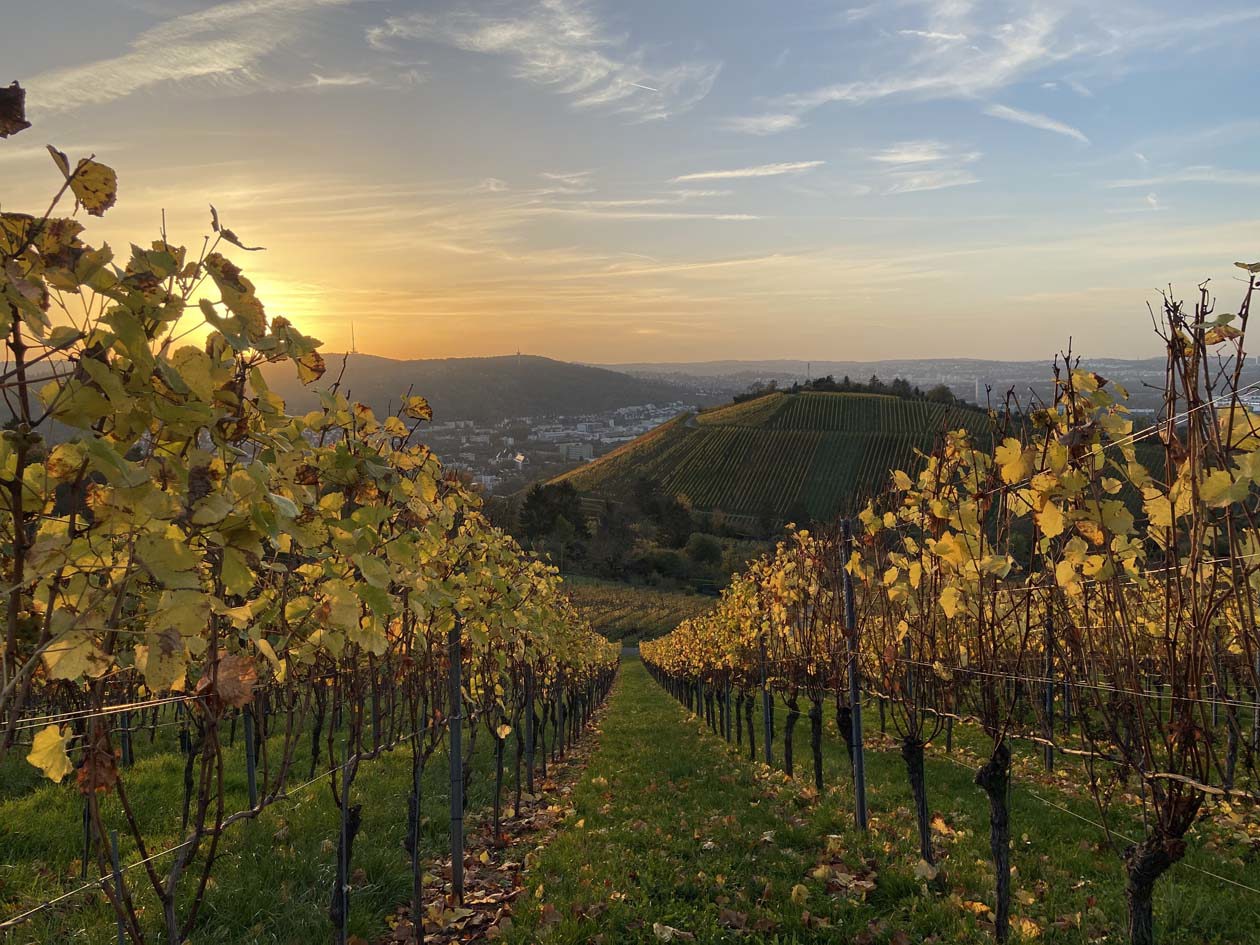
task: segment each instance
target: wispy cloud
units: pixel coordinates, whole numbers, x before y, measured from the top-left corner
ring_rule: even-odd
[[[1256,186],[1260,185],[1260,172],[1241,171],[1214,167],[1206,164],[1178,169],[1157,175],[1140,178],[1120,179],[1107,182],[1105,186],[1109,188],[1147,188],[1163,185],[1185,183],[1205,183],[1235,185]]]
[[[978,183],[980,179],[969,171],[961,168],[943,168],[941,169],[918,169],[911,171],[905,171],[892,175],[893,181],[882,192],[889,195],[938,190]]]
[[[969,0],[871,5],[850,11],[841,21],[851,23],[887,11],[889,19],[913,14],[921,21],[885,24],[868,31],[865,43],[857,42],[839,59],[863,78],[839,81],[768,100],[763,112],[727,118],[726,129],[765,136],[800,126],[810,112],[833,103],[861,105],[893,98],[980,100],[990,98],[1018,82],[1037,80],[1043,89],[1067,87],[1085,99],[1094,94],[1082,79],[1127,67],[1136,52],[1162,49],[1186,37],[1204,37],[1205,42],[1221,42],[1229,27],[1255,21],[1260,11],[1244,9],[1180,18],[1157,15],[1156,11],[1130,9],[1130,5],[1047,3],[1042,0],[1007,0],[1001,3],[975,3]],[[1075,66],[1071,79],[1046,73],[1071,61]]]
[[[977,160],[982,156],[980,152],[968,152],[958,155],[948,146],[938,141],[925,140],[903,142],[877,152],[871,155],[871,159],[881,163],[895,165],[924,163],[952,159],[968,163]]]
[[[1127,214],[1165,211],[1167,207],[1161,200],[1158,194],[1152,191],[1148,193],[1135,205],[1129,205],[1107,209],[1108,214]]]
[[[978,183],[980,179],[968,168],[983,156],[980,151],[959,151],[942,142],[933,140],[917,140],[898,143],[871,154],[869,158],[885,169],[880,178],[868,185],[869,190],[889,195],[937,190]]]
[[[909,65],[868,79],[835,83],[779,98],[765,114],[729,119],[728,127],[765,134],[795,126],[790,119],[799,123],[805,114],[830,103],[845,103],[859,105],[900,95],[921,98],[972,98],[994,92],[1039,68],[1073,55],[1073,46],[1055,38],[1064,13],[1037,7],[1016,18],[987,24],[976,21],[970,3],[947,3],[932,7],[929,21],[923,28],[902,30],[898,35],[917,41],[921,48],[907,59],[902,54],[896,59]],[[969,42],[952,41],[954,37],[965,37]]]
[[[199,79],[229,85],[256,81],[254,70],[260,61],[292,36],[302,17],[320,9],[346,5],[354,0],[233,0],[167,20],[139,34],[125,54],[39,74],[28,82],[28,104],[32,112],[61,112],[112,101],[159,84]]]
[[[789,113],[768,113],[759,115],[745,116],[738,116],[726,119],[722,122],[723,126],[730,130],[753,135],[771,135],[798,127],[803,123],[800,115]]]
[[[559,215],[589,218],[635,221],[675,221],[698,220],[725,222],[746,222],[761,219],[758,215],[743,213],[668,211],[624,209],[616,207],[580,206],[541,206],[529,209],[528,213],[542,215]]]
[[[919,38],[936,42],[944,42],[949,43],[965,41],[967,38],[966,34],[960,33],[948,33],[929,30],[907,29],[898,30],[899,35]]]
[[[588,186],[592,173],[590,170],[575,172],[543,172],[539,175],[547,180],[565,184],[571,186]]]
[[[307,88],[338,88],[362,86],[375,84],[374,78],[365,74],[347,73],[325,76],[312,72]]]
[[[704,171],[685,174],[671,179],[670,183],[681,183],[693,181],[753,178],[776,176],[802,173],[821,166],[826,162],[819,160],[810,161],[774,163],[741,168]]]
[[[545,0],[514,15],[497,16],[461,8],[441,14],[419,13],[391,18],[367,31],[368,43],[379,49],[393,49],[400,41],[432,41],[470,52],[501,56],[513,61],[516,75],[529,82],[548,87],[569,98],[577,108],[605,108],[644,120],[663,119],[691,109],[709,93],[721,67],[719,61],[691,60],[669,64],[650,63],[645,48],[631,46],[625,37],[610,34],[582,0]]]
[[[642,196],[575,200],[555,200],[552,190],[536,191],[534,195],[539,201],[527,211],[532,214],[547,214],[620,220],[709,220],[725,222],[754,220],[760,218],[748,213],[706,209],[698,210],[685,209],[685,205],[731,195],[733,191],[683,188],[677,188],[666,191]]]
[[[989,116],[1066,136],[1086,144],[1090,143],[1089,138],[1079,129],[1040,113],[1031,112],[999,104],[991,104],[983,110]]]

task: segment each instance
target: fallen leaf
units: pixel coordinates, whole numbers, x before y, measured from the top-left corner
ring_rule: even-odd
[[[660,923],[653,923],[652,929],[654,934],[659,940],[667,942],[678,941],[690,941],[695,939],[694,933],[685,931]]]

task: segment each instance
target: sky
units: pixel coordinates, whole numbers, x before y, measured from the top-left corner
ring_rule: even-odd
[[[1147,307],[1168,284],[1187,297],[1208,277],[1228,312],[1241,294],[1236,262],[1260,259],[1260,68],[1254,54],[1260,11],[1254,3],[895,0],[883,3],[722,0],[424,0],[10,0],[0,41],[1,82],[22,81],[33,128],[0,142],[0,206],[41,213],[59,180],[43,144],[114,165],[120,177],[119,204],[87,233],[120,249],[155,238],[164,212],[170,240],[199,247],[213,202],[225,225],[266,252],[235,254],[273,315],[284,314],[335,352],[348,348],[353,327],[358,350],[405,359],[523,352],[596,363],[725,359],[1048,358],[1068,344],[1087,356],[1144,357],[1159,353]]]

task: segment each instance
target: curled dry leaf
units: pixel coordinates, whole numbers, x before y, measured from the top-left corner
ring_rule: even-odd
[[[0,138],[4,138],[29,128],[31,123],[25,119],[25,90],[15,81],[6,87],[0,87]]]
[[[98,720],[93,726],[90,742],[85,746],[83,761],[78,770],[77,781],[80,792],[85,795],[92,793],[109,793],[118,781],[117,759],[110,745],[107,727]]]
[[[257,682],[257,671],[251,660],[235,653],[220,658],[216,675],[215,692],[225,704],[241,709],[252,700],[254,687]]]

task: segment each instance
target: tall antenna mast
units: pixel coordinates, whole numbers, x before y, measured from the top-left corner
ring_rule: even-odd
[[[355,337],[354,325],[352,321],[350,326],[351,330],[351,342],[350,353],[354,354],[358,354]]]

